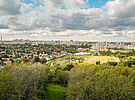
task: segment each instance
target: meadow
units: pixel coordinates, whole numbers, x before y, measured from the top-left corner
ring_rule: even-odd
[[[78,65],[83,64],[96,64],[96,61],[100,61],[101,65],[102,63],[111,62],[120,62],[120,59],[113,56],[78,56],[72,55],[72,63],[74,64],[80,64]],[[59,64],[64,66],[65,64],[69,64],[70,62],[70,56],[68,56],[70,55],[66,56],[53,60],[52,60],[47,63],[51,63],[54,62],[54,64]],[[84,60],[80,63],[79,63],[79,59],[83,59]]]
[[[91,63],[96,63],[96,61],[100,61],[101,63],[105,63],[109,61],[112,62],[117,62],[121,61],[117,58],[112,56],[85,56],[85,58],[86,58],[84,62]]]

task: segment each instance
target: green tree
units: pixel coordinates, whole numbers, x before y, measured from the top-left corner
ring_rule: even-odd
[[[66,86],[67,86],[68,80],[69,79],[68,75],[68,71],[64,71],[60,69],[58,69],[55,74],[56,78],[56,82],[61,85]]]
[[[70,71],[74,66],[75,65],[69,64],[68,63],[67,67],[64,68],[63,71],[67,71],[66,70]]]
[[[24,100],[33,100],[32,98],[36,96],[37,96],[37,98],[40,93],[40,97],[45,93],[45,89],[46,89],[45,87],[46,83],[48,80],[48,72],[47,67],[42,65],[38,63],[35,64],[27,66],[21,65],[15,67],[11,66],[10,67],[5,69],[5,71],[8,71],[12,76],[16,77],[17,81],[18,80],[22,85],[23,83],[24,89],[21,93],[21,99]],[[43,92],[44,90],[44,93]]]
[[[9,74],[1,72],[0,73],[0,99],[3,100],[17,100],[21,98],[21,95],[20,94],[23,88],[23,87],[20,83],[19,81]]]
[[[13,64],[15,61],[11,58],[10,59],[10,60]]]
[[[40,61],[43,65],[44,64],[48,61],[44,58],[41,58]]]
[[[37,55],[34,59],[34,62],[39,62],[40,60],[38,56]]]
[[[124,67],[124,64],[122,63],[118,63],[118,65],[116,66],[120,67]]]
[[[28,62],[28,61],[27,57],[25,57],[21,59],[23,60],[21,61],[27,62]]]
[[[0,60],[2,60],[2,57],[0,57]]]
[[[100,63],[100,61],[96,61],[96,65],[99,65]]]
[[[135,70],[132,68],[119,67],[107,66],[103,65],[103,66],[88,65],[90,66],[79,66],[72,69],[69,74],[69,79],[68,87],[66,92],[69,100],[134,100],[135,98],[135,94],[134,96],[135,90],[135,85],[134,87],[135,79]]]

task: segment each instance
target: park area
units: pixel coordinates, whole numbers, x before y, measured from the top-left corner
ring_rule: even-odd
[[[100,61],[101,65],[102,63],[111,62],[120,62],[120,59],[116,57],[112,56],[78,56],[72,55],[72,63],[74,63],[83,64],[83,63],[87,64],[91,63],[92,64],[96,64],[97,61]],[[70,55],[66,56],[53,60],[52,60],[47,63],[51,63],[54,62],[54,64],[58,64],[59,62],[59,64],[64,66],[65,64],[69,64],[70,62],[70,56],[68,56]],[[79,63],[79,59],[83,59],[83,62]]]
[[[112,62],[117,62],[121,61],[117,58],[112,56],[85,56],[85,61],[83,62],[90,63],[96,63],[96,61],[100,61],[100,63],[105,63],[109,61]]]

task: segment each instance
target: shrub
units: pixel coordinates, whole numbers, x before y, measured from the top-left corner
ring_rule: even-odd
[[[64,68],[63,71],[68,70],[69,71],[75,66],[71,64],[68,64],[67,67]]]
[[[99,65],[100,63],[100,61],[96,61],[96,65]]]

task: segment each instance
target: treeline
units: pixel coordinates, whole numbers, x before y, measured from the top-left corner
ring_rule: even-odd
[[[28,64],[9,66],[6,66],[2,69],[1,67],[0,74],[0,99],[3,100],[9,100],[7,99],[14,100],[46,100],[48,95],[47,92],[47,84],[50,83],[54,83],[62,86],[65,87],[64,94],[65,98],[68,100],[134,100],[135,98],[135,70],[134,68],[124,67],[124,65],[120,64],[119,63],[119,66],[104,65],[106,64],[100,65],[101,64],[95,65],[74,65],[70,64],[68,65],[52,66],[48,66],[38,63],[32,64],[28,63]]]
[[[115,66],[121,66],[122,64],[122,66],[135,68],[135,61],[124,61],[117,63],[119,62],[112,62],[108,61],[107,63],[103,63],[103,64]],[[97,65],[100,64],[100,61],[97,61],[96,63]]]
[[[132,56],[135,56],[135,52],[130,52],[126,53],[118,52],[113,53],[110,51],[101,51],[100,54],[102,54],[104,56],[115,56],[121,58]]]

